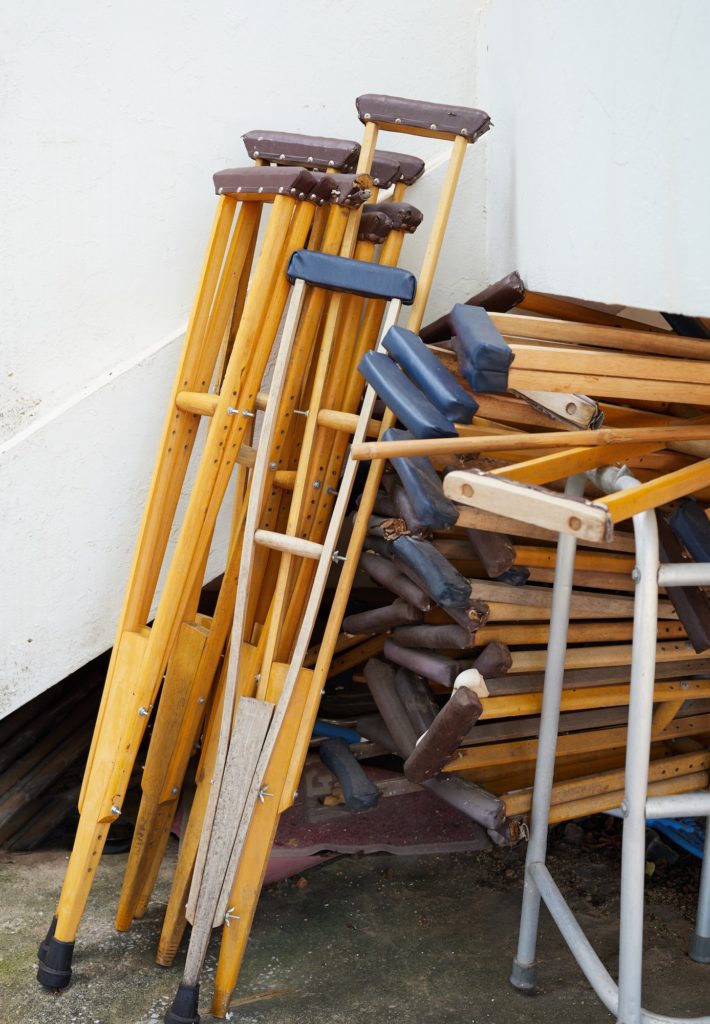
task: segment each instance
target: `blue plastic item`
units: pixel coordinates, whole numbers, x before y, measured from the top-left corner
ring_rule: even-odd
[[[705,836],[705,828],[701,821],[694,818],[679,818],[677,819],[648,819],[647,825],[673,841],[677,845],[689,853],[703,860]]]
[[[412,305],[416,292],[416,278],[410,271],[307,250],[297,250],[291,256],[286,274],[291,281],[300,279],[309,284],[330,290],[347,292],[365,297],[388,300],[397,299],[406,305]]]
[[[321,719],[317,719],[313,729],[312,735],[315,737],[336,738],[340,738],[351,744],[356,744],[362,742],[362,738],[356,730],[332,724]]]

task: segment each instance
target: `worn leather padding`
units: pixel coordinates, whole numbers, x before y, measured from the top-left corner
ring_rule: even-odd
[[[391,358],[381,352],[368,352],[363,355],[358,366],[359,371],[397,417],[412,433],[416,438],[437,438],[456,437],[457,433],[449,419],[438,409],[421,389],[407,377]]]
[[[356,106],[359,118],[364,123],[371,121],[380,124],[399,124],[427,130],[463,136],[472,142],[491,128],[491,119],[487,113],[479,109],[448,105],[378,94],[364,94],[356,99]]]
[[[371,208],[384,213],[392,220],[395,228],[410,233],[414,233],[423,220],[423,215],[421,211],[411,204],[407,203],[397,203],[385,201],[381,203],[372,204]]]
[[[285,165],[305,165],[323,169],[332,168],[343,171],[355,169],[361,146],[356,141],[286,132],[263,130],[253,130],[242,136],[248,155],[253,159],[261,159],[274,163]]]
[[[301,279],[310,284],[331,290],[348,292],[366,297],[384,299],[397,299],[406,305],[412,305],[416,292],[416,278],[409,271],[306,250],[297,250],[292,254],[287,271],[290,280]]]
[[[479,405],[472,396],[464,390],[453,375],[415,333],[405,328],[395,325],[388,331],[383,340],[383,346],[441,413],[451,421],[466,424],[471,423]]]
[[[251,167],[226,169],[216,172],[213,177],[216,194],[261,194],[274,195],[281,194],[292,195],[304,198],[312,192],[318,180],[310,171],[296,167]]]
[[[420,178],[424,172],[425,168],[425,161],[421,158],[413,155],[389,151],[378,150],[376,152],[380,155],[397,161],[400,167],[400,174],[397,180],[408,186],[410,186]]]

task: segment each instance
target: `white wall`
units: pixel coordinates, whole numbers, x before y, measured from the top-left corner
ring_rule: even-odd
[[[710,3],[700,0],[489,0],[477,39],[477,102],[491,113],[496,126],[487,153],[488,268],[493,279],[518,268],[530,288],[599,301],[710,316],[710,164],[708,43],[710,39]]]
[[[0,10],[2,121],[0,155],[0,273],[2,277],[0,404],[0,515],[4,567],[1,604],[0,717],[110,646],[171,380],[213,210],[211,174],[219,168],[246,162],[239,135],[251,128],[266,127],[360,138],[353,98],[370,90],[478,106],[472,44],[483,0],[449,0],[434,10],[428,0],[407,0],[405,21],[397,23],[395,10],[367,0],[313,0],[309,5],[228,3],[223,0],[69,0],[64,4],[41,0],[20,9],[7,3]],[[470,153],[430,309],[436,314],[485,281],[482,182],[483,154],[491,133]],[[387,135],[384,148],[413,150],[436,162],[444,144]],[[437,169],[411,195],[429,217],[442,169]],[[218,572],[225,544],[224,529],[216,537],[211,567]],[[416,244],[406,252],[404,263],[417,267]]]

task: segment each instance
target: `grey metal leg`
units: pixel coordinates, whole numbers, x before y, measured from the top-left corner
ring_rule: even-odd
[[[530,993],[534,990],[536,982],[535,956],[541,896],[530,871],[530,866],[537,863],[544,864],[546,855],[548,824],[562,691],[576,548],[576,538],[567,534],[561,534],[558,541],[542,707],[538,740],[538,750],[532,801],[530,834],[527,852],[523,900],[517,954],[513,962],[510,981],[519,990]],[[582,475],[568,480],[566,491],[567,495],[582,495],[586,479]]]
[[[689,956],[697,962],[710,964],[710,816],[706,820],[706,832],[704,848],[704,856],[695,929],[695,933],[689,951]]]
[[[625,774],[625,797],[622,807],[624,818],[622,854],[619,954],[619,998],[618,1021],[624,1024],[640,1024],[642,1015],[641,1002],[645,866],[645,816],[652,723],[657,627],[659,550],[656,521],[652,512],[644,512],[634,517],[633,521],[636,543],[635,596],[631,678]]]

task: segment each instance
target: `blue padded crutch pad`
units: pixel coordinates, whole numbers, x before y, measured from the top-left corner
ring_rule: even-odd
[[[479,405],[469,393],[465,391],[453,375],[415,333],[405,328],[395,325],[389,329],[382,342],[384,347],[402,368],[431,401],[450,421],[467,424],[471,423]]]
[[[669,517],[668,521],[673,531],[688,551],[695,562],[710,562],[710,523],[702,506],[695,499],[689,498],[683,501],[673,512]]]
[[[475,392],[505,392],[508,388],[508,371],[515,355],[495,327],[488,314],[483,308],[457,303],[448,316],[453,335],[453,347],[457,356],[461,373]]]
[[[311,285],[331,290],[346,292],[369,298],[400,301],[406,305],[412,305],[416,292],[416,278],[412,273],[401,269],[381,266],[371,263],[302,249],[293,252],[286,272],[291,281],[300,279]]]
[[[456,437],[457,433],[452,424],[387,355],[375,352],[366,352],[361,359],[357,368],[377,394],[416,438],[439,438]]]
[[[410,501],[417,520],[425,527],[432,530],[441,529],[448,529],[455,525],[458,519],[458,508],[444,494],[441,481],[430,460],[423,455],[413,457],[398,457],[390,460],[392,466],[395,470]],[[390,428],[383,433],[383,441],[394,441],[411,439],[412,435],[408,432]]]

